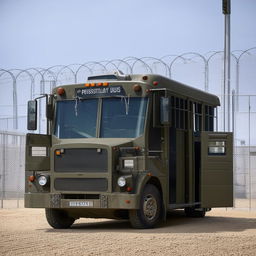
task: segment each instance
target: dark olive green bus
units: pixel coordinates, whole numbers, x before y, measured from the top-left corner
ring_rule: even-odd
[[[119,72],[109,74],[89,77],[87,83],[61,86],[54,88],[51,95],[42,95],[46,100],[47,134],[28,133],[26,138],[25,207],[34,208],[45,208],[47,221],[54,228],[69,228],[79,217],[129,219],[133,228],[151,228],[156,226],[161,220],[165,220],[167,211],[173,209],[183,209],[188,217],[202,217],[213,207],[233,207],[233,198],[232,133],[222,132],[215,132],[217,117],[217,108],[220,104],[218,97],[158,75],[124,75]],[[37,99],[28,102],[28,130],[37,130]]]

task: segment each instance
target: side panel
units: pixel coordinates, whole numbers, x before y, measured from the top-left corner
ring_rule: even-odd
[[[201,206],[206,208],[217,207],[233,207],[233,137],[232,133],[218,132],[202,132],[201,135]]]
[[[176,161],[177,165],[176,179],[176,203],[179,204],[184,204],[185,202],[185,177],[186,179],[185,174],[186,176],[185,169],[186,165],[185,160],[186,155],[185,154],[186,147],[185,132],[181,130],[176,130],[176,150],[177,154],[176,157],[177,157]]]
[[[49,135],[37,134],[27,134],[26,137],[26,157],[25,170],[28,171],[34,171],[49,170],[50,168],[50,162],[49,151],[51,144],[51,136]]]
[[[186,172],[186,146],[187,144],[186,139],[186,135],[184,131],[176,129],[172,126],[169,130],[170,137],[169,135],[169,204],[184,204],[186,201],[186,178],[187,173]]]
[[[176,129],[172,127],[171,127],[169,131],[169,203],[171,204],[175,204],[176,202],[176,179],[177,165],[176,159],[177,160],[176,154],[177,156],[176,147]]]

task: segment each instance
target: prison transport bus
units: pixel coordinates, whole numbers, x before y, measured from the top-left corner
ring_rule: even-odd
[[[216,108],[220,105],[218,97],[158,75],[125,75],[117,73],[89,77],[87,83],[61,86],[54,88],[51,95],[42,95],[46,98],[47,134],[28,133],[26,138],[25,207],[34,208],[45,208],[47,221],[54,228],[69,228],[79,217],[129,219],[133,228],[151,228],[156,226],[160,220],[165,220],[167,211],[174,209],[184,209],[185,214],[190,217],[202,217],[213,207],[229,207],[233,206],[232,143],[232,134],[225,132],[214,132],[216,113]],[[37,130],[37,99],[28,102],[28,129]]]

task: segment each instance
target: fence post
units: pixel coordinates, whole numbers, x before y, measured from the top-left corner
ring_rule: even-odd
[[[19,150],[19,164],[18,173],[17,177],[18,175],[17,192],[17,208],[19,208],[19,187],[18,183],[19,185],[19,180],[21,180],[20,178],[21,170],[20,168],[22,163],[21,154],[21,135],[17,135],[16,138],[17,136],[17,143],[16,145]]]
[[[1,207],[2,209],[4,205],[5,191],[5,177],[6,161],[6,134],[4,133],[2,133],[2,142],[3,146],[2,159],[2,165],[3,169],[2,174],[2,185],[1,202]]]
[[[236,145],[235,144],[235,90],[232,90],[232,124],[233,140],[233,206],[234,208],[236,203],[235,199],[234,194],[235,196],[235,179],[234,179],[236,176],[236,170],[235,161],[235,157],[234,157],[236,153],[235,150]]]
[[[3,208],[3,168],[4,170],[3,165],[3,160],[2,163],[2,169],[1,167],[2,171],[0,175],[1,182],[2,186],[1,187],[1,192],[0,190],[1,194],[1,208]],[[1,133],[1,139],[0,144],[1,142],[2,149],[2,151],[4,147],[2,146],[3,144],[3,136]],[[2,156],[3,154],[5,152],[2,152]]]
[[[249,169],[249,210],[251,210],[252,204],[252,188],[251,184],[252,186],[251,177],[251,153],[250,155],[251,149],[251,131],[250,127],[251,119],[250,121],[251,117],[251,97],[249,96],[248,95],[249,99],[249,103],[248,101],[249,107],[248,105],[249,110],[248,108],[249,113],[248,120],[249,126],[248,128],[249,132],[248,130],[249,139],[248,137],[249,141],[249,148],[248,146],[249,154],[249,163],[248,161]]]

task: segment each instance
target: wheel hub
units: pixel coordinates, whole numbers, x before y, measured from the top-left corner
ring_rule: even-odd
[[[155,198],[150,194],[148,195],[144,198],[143,207],[145,217],[149,220],[151,220],[155,218],[157,211],[157,202]]]

